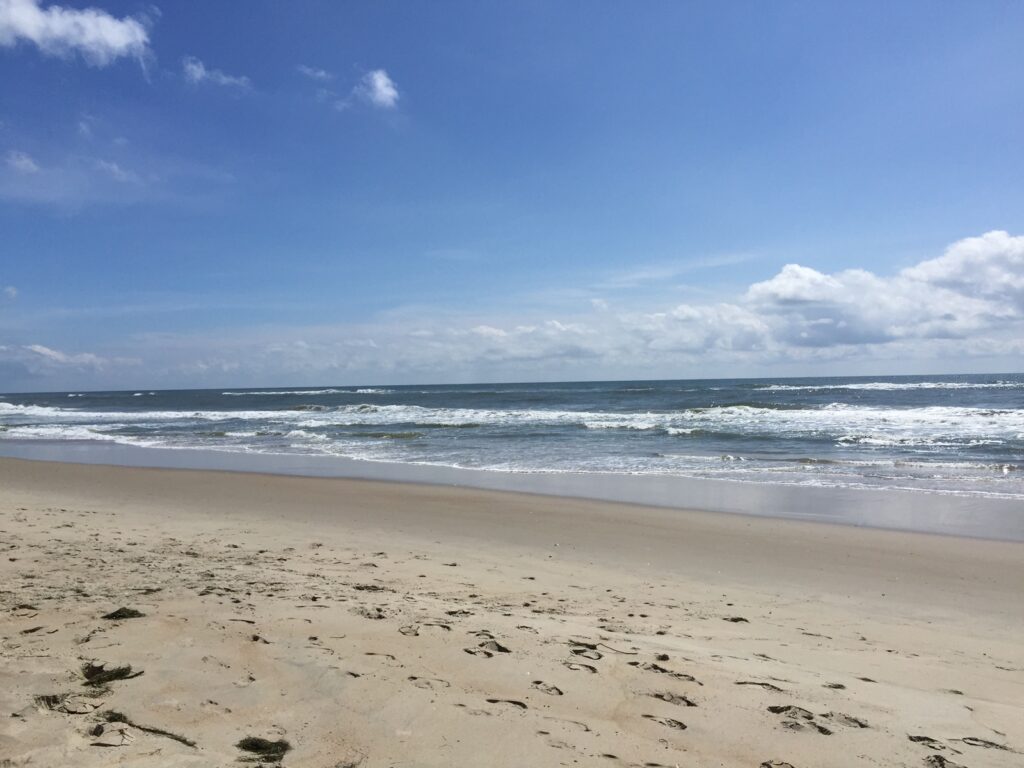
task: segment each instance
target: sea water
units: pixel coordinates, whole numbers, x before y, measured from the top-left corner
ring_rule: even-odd
[[[670,476],[780,485],[891,489],[1024,500],[1024,374],[848,378],[752,379],[407,386],[338,386],[162,391],[72,392],[0,395],[0,441],[96,441],[168,449],[197,449],[266,455],[295,455],[521,473],[586,473]]]

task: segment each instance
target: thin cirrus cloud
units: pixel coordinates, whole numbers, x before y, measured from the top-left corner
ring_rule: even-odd
[[[299,64],[296,68],[298,72],[311,80],[322,83],[330,81],[334,79],[334,74],[322,69]]]
[[[182,72],[186,80],[193,85],[197,85],[205,83],[244,90],[249,90],[252,86],[250,79],[245,76],[230,75],[218,69],[209,68],[198,58],[191,56],[187,56],[182,59]]]
[[[94,8],[78,9],[59,5],[41,6],[39,0],[0,0],[0,47],[12,47],[20,43],[27,43],[35,46],[45,55],[68,59],[79,54],[90,66],[105,67],[120,58],[133,58],[142,61],[149,53],[148,21],[144,18],[118,18],[102,10]]]
[[[39,172],[40,168],[33,158],[26,153],[21,151],[11,150],[5,155],[4,159],[7,166],[14,171],[21,174],[35,174]]]
[[[942,254],[886,276],[858,268],[829,273],[791,263],[726,300],[716,302],[622,306],[629,292],[612,292],[559,312],[490,310],[472,314],[435,308],[399,309],[359,324],[220,330],[215,334],[181,332],[123,339],[119,345],[95,352],[111,362],[102,370],[112,387],[120,376],[146,369],[152,379],[184,386],[202,386],[234,379],[270,383],[320,380],[341,383],[447,380],[526,380],[636,376],[659,378],[713,375],[756,375],[774,371],[807,371],[818,365],[831,372],[915,366],[930,368],[942,362],[980,369],[1017,360],[1024,352],[1024,237],[996,231],[954,242]],[[7,353],[14,356],[25,363],[23,348]],[[131,369],[115,359],[133,360]]]

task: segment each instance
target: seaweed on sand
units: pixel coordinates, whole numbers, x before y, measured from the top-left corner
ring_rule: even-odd
[[[259,737],[248,736],[237,742],[236,747],[241,750],[252,754],[251,758],[241,758],[242,760],[258,762],[279,763],[287,752],[291,749],[291,745],[285,740],[272,741]]]
[[[91,662],[86,662],[81,669],[82,674],[85,679],[82,685],[91,686],[102,686],[114,681],[130,679],[142,675],[144,671],[133,672],[131,665],[108,667],[104,664],[95,664]]]

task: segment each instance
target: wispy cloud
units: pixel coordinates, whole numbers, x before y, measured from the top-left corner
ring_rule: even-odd
[[[138,175],[121,167],[118,163],[111,161],[99,159],[95,161],[95,167],[102,172],[108,175],[116,181],[123,183],[138,183],[140,179]]]
[[[622,308],[613,296],[592,303],[581,298],[577,311],[491,309],[469,313],[425,307],[398,309],[360,324],[228,331],[206,334],[165,334],[131,338],[102,356],[140,358],[155,381],[168,385],[196,386],[246,380],[257,382],[483,380],[662,376],[745,375],[775,371],[802,372],[863,370],[865,366],[906,370],[908,366],[949,367],[1012,365],[1024,355],[1024,237],[997,231],[953,243],[943,254],[888,276],[857,268],[829,273],[798,264],[785,265],[770,279],[751,284],[726,301]],[[117,365],[107,367],[114,385]],[[620,292],[619,302],[636,295]]]
[[[252,87],[250,79],[245,76],[230,75],[218,69],[208,68],[199,58],[187,56],[182,59],[182,69],[184,77],[188,82],[196,85],[204,83],[247,90]]]
[[[40,168],[33,158],[25,152],[12,150],[5,155],[5,161],[8,167],[21,174],[34,174],[39,172]]]
[[[100,367],[105,363],[105,359],[92,353],[69,354],[37,343],[23,346],[23,349],[40,357],[48,362],[63,365],[86,366]]]
[[[652,283],[662,283],[673,280],[695,272],[737,265],[749,261],[754,257],[749,254],[726,254],[694,259],[643,265],[630,269],[612,273],[594,287],[601,289],[609,288],[614,289],[632,288]]]
[[[328,82],[334,79],[334,75],[326,70],[300,64],[296,68],[299,73],[312,80],[319,82]]]
[[[18,290],[16,287],[8,285],[9,286],[3,286],[0,291],[7,300],[15,300],[18,296]]]
[[[53,206],[69,213],[100,205],[136,204],[142,202],[159,202],[192,207],[213,202],[223,194],[226,186],[234,182],[234,177],[220,169],[195,163],[176,155],[154,154],[109,145],[103,155],[68,153],[48,158],[45,164],[30,158],[35,170],[20,157],[0,156],[0,201],[8,200],[37,205]]]
[[[45,55],[68,58],[78,54],[90,65],[104,67],[123,56],[143,60],[149,53],[149,39],[146,19],[126,17],[118,19],[105,11],[96,8],[78,9],[59,5],[41,6],[39,0],[0,0],[0,46],[11,47],[23,41],[34,45]]]

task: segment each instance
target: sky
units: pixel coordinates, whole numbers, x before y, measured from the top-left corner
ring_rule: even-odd
[[[713,2],[166,2],[0,0],[0,391],[247,386],[1024,371],[1024,3],[981,0],[942,3]]]

